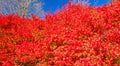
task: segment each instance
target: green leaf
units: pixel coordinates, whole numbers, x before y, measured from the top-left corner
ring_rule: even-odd
[[[116,59],[113,61],[113,64],[116,64],[120,62],[120,58]]]

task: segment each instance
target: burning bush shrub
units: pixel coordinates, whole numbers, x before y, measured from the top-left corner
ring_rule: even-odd
[[[95,7],[75,5],[68,3],[65,8],[64,10],[59,10],[57,14],[49,15],[48,14],[44,20],[34,16],[31,18],[22,18],[18,16],[14,15],[10,15],[6,16],[0,15],[0,61],[0,65],[5,66],[14,66],[12,65],[19,66],[100,66],[119,66],[120,64],[120,14],[120,2],[115,2],[115,3],[102,6],[102,7],[95,8]]]

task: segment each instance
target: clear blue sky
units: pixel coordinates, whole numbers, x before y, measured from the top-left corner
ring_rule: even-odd
[[[59,9],[63,6],[62,5],[66,4],[69,0],[43,0],[44,4],[43,9],[46,11],[44,12],[49,12],[49,11],[53,13],[54,12],[58,9]],[[95,6],[101,6],[102,5],[110,2],[110,0],[94,0],[89,0],[90,5]],[[97,2],[95,3],[94,1],[95,1]]]

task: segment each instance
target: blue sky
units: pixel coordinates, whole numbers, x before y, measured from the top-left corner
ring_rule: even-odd
[[[53,13],[54,12],[58,9],[59,9],[63,6],[62,5],[66,4],[69,0],[43,0],[44,4],[43,8],[45,12],[49,12],[49,11]],[[95,6],[101,6],[102,5],[110,2],[110,0],[94,0],[89,0],[90,5]],[[95,1],[97,2],[95,3],[94,1]]]

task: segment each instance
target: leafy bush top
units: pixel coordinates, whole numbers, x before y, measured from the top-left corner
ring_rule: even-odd
[[[97,8],[88,6],[83,7],[79,5],[74,5],[70,3],[67,4],[63,10],[59,10],[57,14],[49,15],[48,14],[44,20],[43,20],[35,16],[31,18],[22,18],[18,16],[14,15],[8,15],[6,16],[0,15],[0,61],[0,65],[5,66],[14,66],[12,65],[19,66],[119,66],[120,64],[120,2],[116,2],[114,3],[102,6]]]

